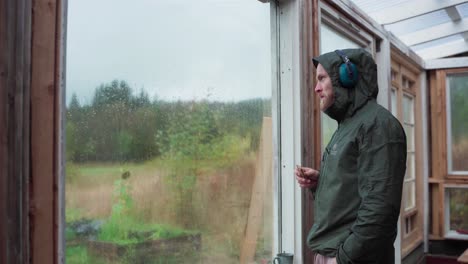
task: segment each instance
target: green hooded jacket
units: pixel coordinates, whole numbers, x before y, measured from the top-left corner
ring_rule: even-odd
[[[322,55],[313,60],[316,67],[320,63],[330,76],[335,94],[335,102],[324,112],[338,122],[338,127],[323,154],[318,185],[316,190],[312,190],[315,196],[314,211],[314,222],[306,241],[312,251],[330,257],[336,257],[339,264],[358,263],[394,263],[394,249],[393,244],[397,234],[397,221],[399,216],[403,181],[406,168],[406,136],[400,123],[391,113],[376,102],[378,92],[377,77],[377,66],[369,53],[362,49],[342,50],[358,68],[359,78],[355,87],[348,89],[341,86],[338,77],[338,69],[343,62],[337,53],[333,52]]]

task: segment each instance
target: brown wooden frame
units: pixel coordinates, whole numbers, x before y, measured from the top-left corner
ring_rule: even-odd
[[[314,85],[315,75],[314,66],[312,62],[312,56],[318,52],[318,34],[316,34],[318,26],[318,0],[303,0],[301,11],[301,41],[302,45],[301,56],[301,94],[301,102],[302,114],[301,118],[302,128],[301,138],[302,152],[302,165],[308,167],[316,167],[315,159],[317,154],[312,146],[314,146],[316,141],[315,125],[318,123],[314,122],[317,111],[316,106],[318,102],[314,92]],[[303,210],[302,227],[303,240],[302,247],[303,257],[304,263],[313,263],[314,254],[308,249],[306,241],[307,235],[313,224],[313,198],[311,192],[304,190],[302,192],[302,212]]]
[[[398,119],[403,123],[402,103],[404,94],[408,94],[414,98],[414,119],[415,125],[414,130],[415,150],[414,148],[415,158],[415,190],[416,194],[415,201],[415,208],[405,212],[405,208],[401,207],[401,228],[402,232],[401,241],[401,256],[404,258],[423,242],[424,224],[424,206],[423,191],[424,186],[423,171],[422,148],[422,126],[421,122],[422,118],[421,97],[419,92],[421,85],[419,78],[421,71],[418,66],[414,64],[404,55],[392,47],[391,52],[391,69],[396,75],[396,80],[391,79],[392,89],[395,88],[397,93],[397,111]],[[411,217],[415,217],[415,228],[408,234],[404,234],[405,220]],[[403,86],[403,77],[414,82],[413,89],[408,89]]]
[[[66,0],[0,0],[0,106],[0,123],[2,127],[0,131],[0,185],[0,263],[62,263],[61,248],[61,219],[62,211],[60,194],[63,190],[60,177],[61,165],[61,107],[63,92],[63,77],[64,68],[63,59],[64,35],[65,29],[64,24]]]
[[[30,256],[28,235],[29,231],[28,211],[29,197],[27,192],[30,179],[30,162],[29,158],[30,136],[30,113],[29,109],[30,89],[30,70],[31,6],[30,0],[0,0],[0,142],[0,256],[0,263],[27,263]]]
[[[432,221],[429,238],[433,240],[440,240],[445,239],[445,184],[460,185],[468,185],[468,175],[451,175],[448,173],[447,146],[447,124],[446,85],[446,78],[448,74],[464,73],[468,73],[468,68],[455,68],[453,69],[443,69],[431,71],[429,74],[430,81],[431,131],[431,140],[432,146],[431,157],[432,169],[429,181],[431,193],[431,205],[432,213],[430,216]]]

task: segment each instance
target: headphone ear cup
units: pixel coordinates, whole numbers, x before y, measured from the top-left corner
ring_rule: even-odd
[[[346,63],[341,64],[339,68],[339,77],[341,85],[346,88],[353,88],[356,84],[358,81],[358,72],[357,68],[355,64],[349,61],[347,66]],[[350,74],[349,70],[351,70],[353,74]]]

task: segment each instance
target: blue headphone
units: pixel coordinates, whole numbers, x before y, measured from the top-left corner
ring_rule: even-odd
[[[356,84],[358,81],[358,73],[357,66],[349,60],[349,58],[345,55],[343,51],[339,50],[335,50],[335,51],[340,57],[343,61],[343,62],[339,67],[339,80],[342,86],[346,88],[353,88]]]

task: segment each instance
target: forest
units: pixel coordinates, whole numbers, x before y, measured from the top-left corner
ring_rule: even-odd
[[[76,95],[72,95],[66,114],[66,154],[67,160],[77,163],[90,162],[139,162],[167,155],[216,155],[215,150],[236,137],[248,138],[251,150],[257,149],[260,129],[263,116],[271,116],[269,99],[252,99],[236,102],[184,101],[168,101],[149,98],[148,94],[143,90],[136,94],[126,81],[113,80],[97,87],[90,103],[81,105]]]

